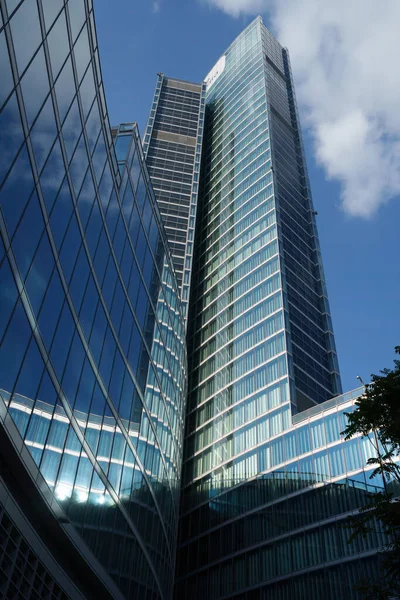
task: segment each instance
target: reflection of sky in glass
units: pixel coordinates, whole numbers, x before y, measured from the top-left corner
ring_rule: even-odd
[[[91,4],[78,0],[37,0],[42,4],[47,41],[42,41],[36,2],[7,0],[12,43],[8,49],[4,32],[0,32],[0,206],[0,402],[8,412],[45,481],[73,525],[121,589],[131,586],[139,598],[171,593],[174,572],[187,370],[183,311],[163,229],[136,128],[126,123],[119,129],[115,144],[111,137],[98,62]],[[325,486],[331,499],[342,488],[353,502],[357,492],[368,484],[359,467],[372,455],[368,438],[344,442],[339,436],[345,425],[343,410],[350,410],[355,398],[343,397],[291,425],[288,348],[285,335],[285,302],[280,274],[277,218],[261,64],[256,57],[249,87],[238,103],[238,115],[227,111],[224,127],[217,130],[213,143],[230,127],[224,146],[233,157],[232,173],[219,173],[218,192],[211,187],[208,223],[202,217],[206,240],[200,249],[199,295],[192,343],[199,359],[192,371],[185,486],[191,486],[183,501],[183,523],[202,542],[183,537],[186,569],[195,569],[201,543],[207,550],[199,561],[231,553],[234,527],[249,543],[260,544],[259,533],[289,533],[292,515],[313,515],[312,510],[271,512],[263,524],[249,518],[242,530],[237,520],[254,509],[265,487],[280,499],[302,487]],[[315,561],[340,559],[343,545],[330,543],[331,528],[321,544],[314,533],[265,550],[260,567],[280,564],[278,569],[262,573],[266,579],[306,567],[307,548],[328,547],[332,555],[315,555]],[[211,572],[211,582],[224,581],[226,596],[232,581],[240,581],[240,567],[232,579],[230,562]],[[14,92],[9,59],[15,60],[20,79],[19,89]],[[186,254],[191,257],[195,216],[191,211]],[[221,550],[221,529],[208,530],[223,523],[228,547]],[[196,146],[194,182],[198,175],[200,148]],[[184,273],[183,290],[188,292],[190,264]],[[189,201],[196,212],[197,181]],[[279,97],[279,79],[271,75],[272,88]],[[215,170],[218,158],[208,156],[208,167]],[[214,119],[222,106],[216,98]],[[228,194],[232,182],[237,198]],[[223,81],[223,77],[211,89],[211,95]],[[350,475],[356,484],[343,480]]]
[[[325,567],[325,556],[314,549],[325,547],[324,536],[336,535],[324,521],[360,506],[366,494],[357,496],[357,485],[366,492],[368,483],[363,469],[365,445],[359,438],[345,442],[339,434],[345,427],[344,410],[351,410],[355,398],[343,397],[329,405],[329,399],[341,390],[313,211],[308,185],[287,51],[272,37],[258,17],[240,34],[223,55],[223,67],[206,92],[206,121],[192,291],[188,342],[189,386],[184,463],[177,595],[183,598],[274,597],[321,597],[309,583],[309,574],[297,580],[299,586],[266,587],[274,578],[295,576],[300,569]],[[337,557],[358,556],[357,544],[350,549],[342,539],[332,543]],[[293,425],[293,416],[318,403],[322,411]],[[379,541],[371,537],[366,548],[379,548]],[[296,530],[308,526],[307,532]]]
[[[113,551],[127,537],[133,542],[123,555],[127,564],[134,564],[127,575],[143,593],[168,590],[172,587],[182,446],[186,361],[182,310],[161,224],[136,128],[125,128],[125,154],[118,166],[110,131],[98,63],[93,61],[95,40],[88,34],[85,3],[79,0],[67,4],[42,1],[50,60],[47,66],[37,15],[31,14],[36,4],[26,0],[17,9],[10,24],[16,60],[21,77],[20,97],[13,93],[4,35],[0,33],[2,96],[0,151],[2,158],[0,173],[1,237],[0,262],[0,388],[8,409],[38,468],[72,522],[106,568],[114,560]],[[123,586],[122,566],[111,575]],[[108,542],[100,548],[97,539],[106,534]],[[23,25],[29,16],[30,29]]]

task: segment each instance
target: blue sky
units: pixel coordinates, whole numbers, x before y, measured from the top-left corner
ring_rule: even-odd
[[[259,11],[263,15],[265,23],[289,49],[295,79],[314,203],[318,212],[318,226],[344,390],[357,387],[356,374],[368,380],[370,374],[391,365],[394,357],[393,347],[400,344],[399,300],[400,296],[400,111],[400,77],[396,59],[400,49],[396,24],[400,18],[400,2],[388,0],[384,15],[373,12],[380,9],[373,0],[336,0],[342,7],[327,0],[246,0],[120,0],[111,6],[108,0],[94,0],[103,76],[111,124],[136,120],[142,132],[146,122],[158,73],[193,81],[201,81],[231,42]]]

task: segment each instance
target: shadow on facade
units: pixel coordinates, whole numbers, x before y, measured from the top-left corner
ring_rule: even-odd
[[[347,478],[332,482],[321,476],[305,473],[274,472],[245,483],[228,480],[223,489],[210,488],[185,501],[181,520],[176,593],[176,598],[258,598],[275,598],[280,600],[292,598],[357,598],[353,582],[378,578],[379,562],[376,558],[376,552],[382,552],[388,540],[379,523],[368,535],[349,543],[351,531],[347,519],[371,501],[371,494],[381,489],[364,482]]]

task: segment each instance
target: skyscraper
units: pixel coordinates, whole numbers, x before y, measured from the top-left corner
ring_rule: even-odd
[[[143,146],[147,164],[168,240],[186,319],[188,310],[193,254],[194,236],[196,219],[200,164],[204,122],[205,92],[205,84],[196,84],[169,78],[159,74]]]
[[[0,2],[0,596],[6,598],[97,598],[170,600],[173,591],[180,492],[181,534],[176,594],[177,598],[354,598],[352,586],[363,573],[373,574],[385,538],[379,528],[365,540],[346,545],[347,532],[339,527],[380,480],[369,481],[362,467],[371,453],[368,439],[341,440],[340,432],[361,390],[326,400],[341,391],[330,319],[287,53],[257,19],[232,44],[201,85],[159,76],[143,148],[134,122],[110,128],[100,69],[92,0]],[[184,480],[181,485],[184,420],[187,411]],[[186,324],[190,363],[186,357]]]
[[[354,597],[352,583],[373,568],[361,563],[358,546],[349,547],[329,523],[334,519],[342,521],[352,508],[366,500],[367,482],[358,469],[365,462],[358,438],[344,444],[339,436],[345,425],[344,411],[352,408],[350,396],[339,397],[331,404],[325,401],[341,392],[330,314],[303,149],[288,53],[265,27],[259,16],[239,35],[206,77],[206,113],[188,331],[189,384],[182,489],[180,545],[177,592],[180,598],[289,598]],[[347,558],[339,574],[332,563]],[[377,541],[370,539],[365,550],[370,550]],[[356,481],[345,479],[353,471]]]
[[[190,460],[190,448],[197,447],[195,428],[211,419],[208,428],[214,434],[204,437],[205,446],[246,424],[246,398],[253,404],[258,417],[274,406],[281,405],[281,418],[271,433],[275,434],[289,427],[292,415],[336,395],[341,390],[328,305],[319,253],[314,212],[309,190],[287,53],[271,35],[258,17],[233,43],[208,76],[206,124],[188,339],[190,366],[188,406],[188,435],[186,476],[190,478],[213,472],[220,464],[230,461],[239,452],[232,443],[211,445],[206,456]],[[255,461],[245,467],[243,472],[251,474],[263,469]],[[231,464],[229,476],[241,476]],[[223,420],[222,430],[215,425]],[[270,422],[267,412],[263,421]]]

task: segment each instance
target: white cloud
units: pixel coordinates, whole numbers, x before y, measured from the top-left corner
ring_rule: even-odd
[[[325,169],[327,176],[340,182],[342,207],[350,215],[370,217],[379,207],[400,194],[400,72],[397,58],[400,54],[400,40],[398,25],[400,21],[400,1],[385,0],[384,4],[371,0],[251,0],[206,0],[234,17],[243,14],[267,14],[277,37],[281,43],[289,48],[296,85],[296,91],[303,121],[313,136],[316,159]]]
[[[263,10],[265,10],[265,0],[208,0],[208,3],[214,5],[229,14],[236,17],[242,14],[257,14]]]
[[[158,13],[160,10],[160,1],[158,0],[153,0],[152,5],[152,9],[153,13]]]

